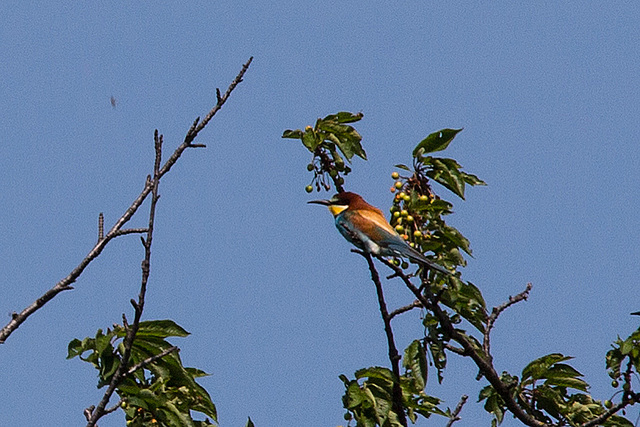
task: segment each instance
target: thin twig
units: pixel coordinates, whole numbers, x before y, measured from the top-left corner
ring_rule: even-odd
[[[14,312],[10,321],[0,331],[0,344],[3,344],[10,335],[34,313],[63,291],[74,289],[70,286],[76,281],[90,263],[101,254],[108,243],[113,239],[121,235],[122,228],[131,218],[146,199],[152,189],[152,183],[147,180],[142,191],[102,239],[98,241],[83,260],[64,278],[57,283],[31,304],[18,313]],[[184,141],[173,153],[160,170],[160,178],[166,174],[177,161],[187,148],[203,147],[203,144],[191,144],[197,135],[220,109],[235,88],[242,80],[253,58],[251,57],[243,66],[241,70],[232,82],[223,96],[219,97],[216,104],[201,123],[197,118],[187,133]]]
[[[456,407],[451,415],[449,422],[447,423],[445,427],[451,427],[454,423],[455,422],[461,420],[461,418],[459,415],[463,407],[467,401],[468,400],[468,396],[467,395],[463,395],[458,403]]]
[[[390,318],[392,318],[405,312],[413,310],[415,308],[421,308],[423,307],[420,301],[418,300],[414,300],[413,302],[405,306],[401,307],[398,308],[394,310],[389,314]]]
[[[171,346],[163,351],[146,359],[131,367],[123,376],[123,378],[130,375],[139,370],[169,354],[175,351],[179,351],[179,348],[176,346]]]
[[[116,236],[118,236],[130,234],[142,234],[147,233],[148,229],[146,228],[129,228],[131,229],[125,229],[119,230],[113,234]]]
[[[118,368],[112,377],[108,387],[99,403],[93,412],[90,419],[87,424],[87,427],[91,427],[95,426],[97,422],[105,413],[105,408],[113,394],[124,378],[129,369],[128,365],[131,354],[131,350],[137,333],[144,308],[145,298],[150,270],[151,250],[155,218],[155,211],[159,197],[158,190],[160,179],[160,171],[163,137],[156,131],[154,136],[155,154],[154,171],[153,178],[146,181],[152,181],[151,201],[149,215],[149,221],[146,235],[146,239],[143,239],[145,254],[142,264],[142,274],[140,290],[137,302],[132,302],[134,309],[134,320],[132,324],[127,326],[125,321],[126,335],[123,340],[123,351]]]
[[[486,327],[484,332],[483,343],[483,350],[486,355],[490,355],[490,333],[496,322],[500,314],[509,307],[519,302],[527,299],[532,288],[532,284],[528,283],[524,291],[514,296],[510,296],[509,300],[498,306],[493,308],[491,314],[488,318]]]
[[[375,285],[381,314],[383,319],[385,332],[387,337],[389,359],[391,363],[394,376],[393,391],[392,389],[393,396],[392,407],[394,412],[396,413],[401,424],[406,427],[407,423],[403,402],[403,397],[402,390],[400,386],[400,362],[401,358],[395,344],[391,323],[391,317],[387,309],[382,286],[379,275],[375,267],[372,256],[368,252],[356,251],[366,259],[371,273],[371,278]]]
[[[99,213],[98,226],[98,241],[104,239],[104,216],[102,212]]]
[[[449,343],[444,344],[444,348],[450,351],[459,355],[465,356],[466,355],[466,351],[462,348],[454,346]]]

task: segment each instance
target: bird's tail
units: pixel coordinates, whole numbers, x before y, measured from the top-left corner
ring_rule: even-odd
[[[451,275],[453,273],[442,266],[432,261],[427,258],[421,253],[413,248],[407,245],[408,250],[406,254],[405,254],[409,259],[413,261],[429,268],[437,271],[441,273]]]

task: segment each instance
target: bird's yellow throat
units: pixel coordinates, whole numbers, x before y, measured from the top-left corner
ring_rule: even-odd
[[[346,205],[329,205],[328,208],[330,212],[331,212],[333,216],[337,216],[338,215],[342,212],[348,208],[348,206]]]

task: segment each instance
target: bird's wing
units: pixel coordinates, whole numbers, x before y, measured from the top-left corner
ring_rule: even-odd
[[[379,244],[391,240],[402,239],[391,226],[379,211],[359,210],[345,212],[349,215],[345,218],[349,221],[368,238]]]
[[[357,221],[362,224],[361,229],[364,234],[377,243],[380,248],[380,255],[395,255],[407,257],[413,261],[419,263],[424,264],[443,273],[451,274],[448,270],[425,257],[422,253],[413,248],[394,230],[381,213],[364,210],[357,210],[350,213],[355,216],[350,220]]]

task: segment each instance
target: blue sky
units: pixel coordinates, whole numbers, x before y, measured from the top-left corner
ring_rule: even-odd
[[[462,276],[481,288],[490,307],[533,284],[531,298],[504,313],[496,326],[492,345],[497,370],[518,374],[528,361],[553,351],[575,356],[574,366],[585,375],[595,397],[605,399],[614,393],[604,369],[604,355],[617,334],[625,336],[636,328],[638,260],[640,62],[640,6],[635,2],[396,2],[236,2],[216,1],[172,2],[3,2],[0,6],[0,117],[0,262],[3,324],[73,269],[95,242],[98,212],[110,227],[138,193],[152,165],[153,129],[164,133],[166,154],[181,142],[194,117],[204,115],[215,102],[215,87],[226,88],[248,57],[256,57],[242,84],[198,140],[209,148],[189,151],[162,182],[145,319],[172,318],[193,334],[177,341],[184,362],[213,374],[202,381],[217,404],[221,426],[242,426],[249,415],[259,427],[287,425],[334,426],[342,423],[342,385],[337,376],[366,366],[387,364],[385,340],[374,291],[363,259],[351,253],[325,210],[305,203],[318,195],[306,195],[308,153],[296,141],[280,139],[283,130],[312,124],[317,117],[343,110],[365,113],[358,126],[370,161],[356,161],[345,186],[385,209],[389,206],[392,165],[410,161],[410,151],[428,133],[446,127],[465,127],[446,153],[490,185],[469,191],[466,202],[458,202],[442,188],[439,194],[457,203],[450,221],[470,239],[475,254]],[[1,426],[83,425],[82,410],[100,399],[93,368],[77,360],[65,361],[67,343],[119,322],[138,290],[142,249],[136,236],[117,238],[79,280],[74,291],[63,293],[19,328],[0,349]],[[441,387],[432,375],[426,390],[453,407],[463,393],[471,396],[456,427],[489,425],[490,419],[475,401],[483,382],[476,383],[472,363],[452,357]],[[400,347],[421,335],[415,314],[394,324]],[[399,282],[386,285],[391,307],[412,300]],[[100,427],[123,425],[122,414],[105,417]],[[437,418],[417,424],[443,426],[447,421]],[[143,211],[131,225],[144,226],[146,219]]]

